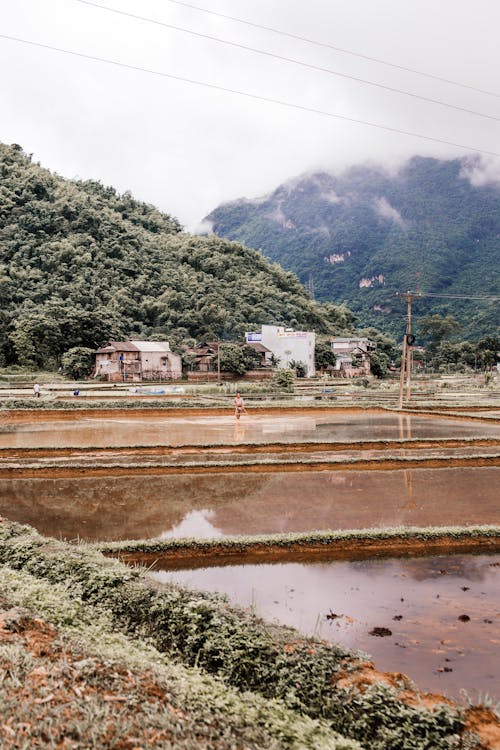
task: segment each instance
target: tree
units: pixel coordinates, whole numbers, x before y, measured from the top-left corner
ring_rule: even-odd
[[[279,369],[274,376],[273,381],[276,387],[280,390],[291,393],[294,391],[294,380],[295,378],[294,371],[290,369]]]
[[[370,361],[370,366],[371,372],[375,377],[382,378],[386,377],[389,371],[390,361],[391,361],[388,355],[381,351],[376,351],[371,354]]]
[[[239,376],[243,375],[247,370],[243,348],[237,344],[222,344],[220,347],[220,367],[221,371],[226,371]]]
[[[322,370],[335,365],[336,359],[335,355],[332,350],[330,345],[327,341],[316,340],[315,349],[315,361],[317,369]]]
[[[295,372],[296,377],[300,378],[304,378],[307,373],[307,367],[305,363],[301,361],[292,360],[289,361],[289,368]]]
[[[418,321],[418,327],[421,335],[429,341],[429,350],[436,350],[441,343],[460,331],[460,325],[456,319],[451,315],[443,316],[436,314],[425,316]]]
[[[250,346],[245,345],[242,347],[243,353],[243,360],[245,365],[246,371],[261,368],[261,355],[257,352]]]
[[[61,361],[64,373],[75,379],[86,377],[90,374],[93,364],[93,350],[87,347],[73,347],[63,354],[61,358]]]
[[[37,313],[23,317],[16,321],[14,330],[9,337],[14,349],[18,363],[25,366],[44,367],[54,366],[59,353],[62,339],[59,325],[55,320],[44,314]]]

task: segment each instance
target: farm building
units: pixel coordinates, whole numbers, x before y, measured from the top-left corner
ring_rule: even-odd
[[[350,377],[361,375],[369,375],[371,371],[370,362],[370,356],[375,347],[371,341],[367,338],[355,337],[330,337],[330,344],[331,348],[336,358],[334,371],[338,374],[343,376]]]
[[[95,352],[95,371],[94,376],[113,382],[152,380],[173,380],[182,377],[182,364],[180,356],[172,352],[168,342],[132,340],[128,341],[110,341],[103,347]]]

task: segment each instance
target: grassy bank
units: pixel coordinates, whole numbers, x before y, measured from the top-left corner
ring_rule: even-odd
[[[136,645],[145,641],[154,649],[183,664],[182,669],[197,667],[203,674],[217,676],[220,685],[272,701],[277,701],[298,716],[326,722],[331,729],[371,750],[424,750],[493,747],[468,730],[470,714],[444,699],[420,695],[403,675],[381,675],[362,659],[340,648],[312,639],[305,638],[293,630],[264,623],[249,612],[231,606],[219,596],[150,583],[142,570],[128,568],[87,547],[76,547],[42,537],[31,528],[3,521],[0,525],[0,564],[31,577],[39,584],[63,587],[68,605],[62,609],[70,612],[69,603],[86,611],[92,624],[95,610],[103,617],[102,632],[132,639]],[[59,589],[53,589],[55,608]],[[323,747],[313,742],[302,747]],[[290,747],[281,742],[275,747]]]
[[[436,541],[446,540],[451,549],[455,543],[468,540],[477,542],[477,547],[488,548],[495,551],[500,549],[500,527],[493,525],[457,526],[419,528],[421,527],[397,527],[393,528],[327,531],[251,536],[228,537],[212,539],[198,538],[182,538],[131,540],[103,543],[95,546],[105,554],[125,554],[144,553],[161,555],[184,552],[188,555],[194,553],[251,553],[255,548],[282,549],[292,551],[296,548],[304,549],[308,547],[321,548],[334,552],[336,547],[342,549],[343,544],[347,543],[351,549],[356,547],[361,551],[370,549],[372,545],[384,545],[388,555],[397,543],[407,543],[409,551],[413,544],[431,544]]]

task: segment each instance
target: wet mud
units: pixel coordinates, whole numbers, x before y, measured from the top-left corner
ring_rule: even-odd
[[[202,445],[224,445],[279,442],[284,443],[327,441],[351,442],[358,440],[371,440],[485,437],[500,438],[500,425],[494,422],[453,419],[420,415],[344,409],[339,411],[309,410],[284,410],[274,413],[256,411],[238,421],[230,414],[187,414],[177,415],[171,411],[160,416],[143,412],[140,416],[121,413],[104,418],[90,413],[65,415],[31,415],[31,421],[3,415],[0,424],[0,448],[102,447]]]

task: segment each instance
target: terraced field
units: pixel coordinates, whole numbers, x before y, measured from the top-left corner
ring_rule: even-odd
[[[500,468],[500,422],[495,404],[475,409],[440,405],[398,412],[390,408],[310,407],[280,408],[256,403],[238,423],[226,409],[216,408],[150,408],[2,410],[0,418],[0,515],[12,521],[31,524],[44,536],[97,543],[106,554],[151,566],[150,579],[226,593],[235,603],[329,641],[375,654],[377,666],[389,673],[404,671],[425,689],[457,698],[463,686],[471,695],[500,694],[500,682],[493,666],[500,613],[497,575],[500,547],[500,510],[497,491]],[[495,747],[483,738],[481,747]]]

